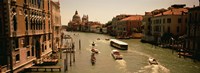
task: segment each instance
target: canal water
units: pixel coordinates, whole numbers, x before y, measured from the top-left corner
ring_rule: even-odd
[[[65,32],[65,34],[70,35],[73,37],[73,41],[75,42],[76,56],[76,61],[71,64],[73,65],[68,67],[68,71],[64,72],[62,69],[62,73],[200,73],[200,62],[192,62],[194,61],[188,58],[180,58],[178,57],[176,52],[173,53],[170,49],[167,49],[153,46],[147,43],[142,43],[141,44],[140,39],[128,39],[120,40],[125,42],[129,44],[128,50],[119,50],[120,52],[123,56],[123,60],[114,60],[112,56],[111,55],[111,51],[116,48],[114,48],[110,46],[110,42],[106,40],[104,40],[108,38],[111,39],[114,37],[107,36],[109,35],[91,33],[75,32]],[[96,43],[95,48],[99,50],[100,52],[101,53],[95,55],[96,59],[96,61],[95,65],[92,65],[90,61],[92,44],[94,42]],[[159,63],[159,65],[149,65],[148,63],[148,59],[151,58],[155,58]],[[64,62],[65,54],[61,55],[63,57],[58,64],[59,65],[64,66]],[[79,39],[81,42],[81,47],[79,50]],[[61,73],[59,72],[51,72],[54,73]],[[68,41],[63,41],[66,42]]]

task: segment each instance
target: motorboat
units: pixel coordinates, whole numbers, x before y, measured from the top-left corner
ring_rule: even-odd
[[[122,56],[118,50],[113,50],[112,49],[111,54],[115,60],[123,59]]]
[[[158,63],[156,59],[154,58],[149,58],[148,61],[150,65],[158,65]]]

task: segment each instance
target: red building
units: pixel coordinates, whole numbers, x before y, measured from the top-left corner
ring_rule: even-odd
[[[142,15],[132,15],[130,16],[125,18],[117,22],[116,30],[117,36],[115,37],[120,38],[132,38],[132,36],[134,33],[138,33],[141,32],[142,28],[141,30],[142,20],[143,19]]]

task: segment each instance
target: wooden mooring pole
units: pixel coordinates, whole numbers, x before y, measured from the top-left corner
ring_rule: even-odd
[[[81,50],[81,40],[79,38],[79,50]]]

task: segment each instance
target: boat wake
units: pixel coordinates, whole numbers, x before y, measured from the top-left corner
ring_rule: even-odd
[[[121,65],[117,67],[119,67],[119,69],[123,70],[123,73],[130,73],[132,72],[128,71],[126,67],[127,67],[126,61],[122,59],[123,60],[117,60],[115,61],[119,64],[117,65]]]
[[[170,73],[170,70],[163,66],[158,62],[159,65],[148,65],[143,67],[139,70],[136,72],[133,73]],[[133,52],[138,54],[141,55],[145,56],[149,58],[153,58],[153,57],[147,54],[141,52],[129,50],[129,52]]]
[[[148,65],[141,68],[141,69],[136,72],[133,73],[170,73],[170,71],[166,68],[161,65]]]

